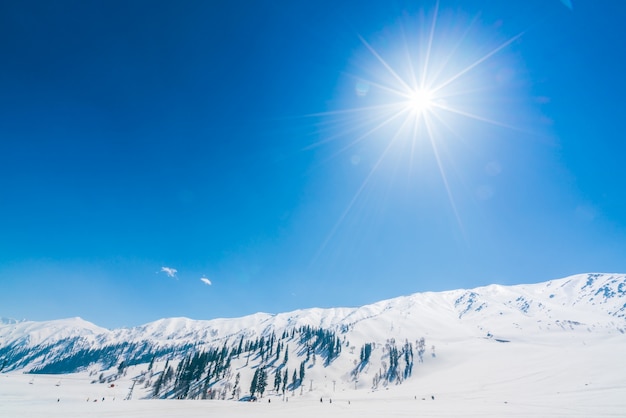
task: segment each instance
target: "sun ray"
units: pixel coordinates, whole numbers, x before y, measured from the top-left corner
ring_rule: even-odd
[[[377,59],[387,70],[396,80],[402,84],[402,86],[408,90],[411,90],[411,88],[393,69],[378,53],[365,39],[359,36],[362,42],[366,47]]]
[[[334,116],[346,114],[357,114],[362,113],[366,111],[374,111],[388,109],[394,106],[394,104],[385,103],[383,104],[368,106],[350,108],[323,112],[311,113],[304,115],[304,117]]]
[[[331,157],[335,157],[340,154],[351,148],[357,144],[363,141],[370,136],[375,132],[383,128],[387,125],[393,122],[397,119],[401,117],[404,113],[394,113],[391,117],[383,119],[380,123],[371,128],[367,131],[352,141],[335,152]]]
[[[378,88],[384,91],[392,93],[396,95],[401,96],[407,97],[407,90],[401,90],[395,89],[389,86],[386,86],[382,84],[373,82],[369,82],[370,85]],[[414,90],[409,87],[408,90]]]
[[[360,196],[363,192],[391,149],[400,136],[400,131],[397,131],[387,145],[377,160],[360,186],[355,193],[346,207],[321,245],[313,259],[312,264],[316,260],[326,247],[350,212]]]
[[[513,125],[501,122],[481,116],[476,114],[452,107],[439,104],[434,104],[434,106],[447,111],[453,113],[482,122],[516,131],[523,132],[532,133],[532,132]]]
[[[502,50],[518,39],[524,34],[522,32],[506,41],[491,51],[463,69],[445,81],[438,85],[433,87],[432,90],[435,93],[458,79]]]
[[[478,19],[478,16],[476,16],[465,29],[463,33],[455,43],[449,50],[449,51],[441,61],[438,66],[438,70],[431,76],[430,85],[437,85],[436,81],[444,69],[449,67],[451,59],[458,53],[458,50],[468,35]]]
[[[437,165],[444,184],[445,190],[452,209],[457,223],[465,240],[465,229],[462,221],[449,183],[439,152],[436,141],[433,134],[431,124],[425,119],[425,126],[427,131],[427,135],[433,150]]]
[[[420,89],[427,89],[426,82],[428,73],[428,69],[433,40],[434,40],[434,36],[439,6],[439,0],[436,3],[429,35],[428,36],[428,44],[422,72],[420,76]]]
[[[415,155],[415,151],[417,146],[418,133],[418,129],[420,124],[420,119],[414,118],[412,122],[411,131],[411,140],[410,142],[411,146],[411,150],[409,158],[409,171],[411,172],[413,169],[413,163]]]
[[[401,24],[399,49],[379,48],[359,35],[360,40],[374,66],[369,70],[370,76],[350,75],[357,82],[356,95],[367,105],[315,114],[316,116],[341,118],[345,128],[336,135],[311,146],[316,146],[343,136],[350,139],[329,158],[334,158],[352,148],[369,140],[384,141],[382,151],[324,240],[315,258],[327,247],[376,175],[384,170],[394,179],[401,168],[400,164],[382,165],[386,158],[404,159],[408,150],[408,172],[411,177],[420,152],[426,151],[437,168],[433,171],[442,181],[442,196],[446,197],[461,235],[467,241],[466,233],[455,190],[459,169],[453,165],[450,174],[449,149],[450,139],[463,140],[469,133],[459,133],[460,126],[469,127],[472,134],[474,124],[454,126],[458,120],[464,119],[513,130],[521,129],[494,116],[504,113],[485,112],[485,98],[491,98],[490,93],[503,86],[494,86],[488,77],[496,75],[475,70],[520,39],[524,31],[488,49],[481,48],[482,42],[472,42],[473,30],[477,27],[478,16],[469,19],[467,27],[460,27],[456,20],[452,21],[458,30],[451,33],[461,36],[446,37],[444,33],[448,15],[440,10],[440,4],[437,0],[430,15],[420,15],[413,32]],[[359,85],[368,87],[359,90]]]
[[[356,124],[349,122],[351,126],[347,129],[309,145],[308,145],[302,149],[307,150],[312,149],[346,136],[351,133],[361,131],[365,125],[371,125],[375,121],[382,120],[381,124],[385,124],[390,122],[389,117],[384,114],[375,116],[375,119],[370,119],[360,124]],[[348,109],[344,111],[338,111],[326,112],[310,115],[321,116],[335,116],[345,114],[357,114],[368,111],[388,110],[392,118],[399,116],[397,111],[391,111],[399,106],[396,104],[392,105],[386,104],[381,106],[364,107],[352,109]],[[359,138],[365,138],[375,131],[377,129],[374,128],[363,134],[359,135]],[[359,142],[355,140],[350,143],[352,144]],[[350,147],[344,147],[342,149],[344,150]],[[330,122],[335,124],[337,122]]]
[[[412,86],[416,87],[420,84],[417,79],[417,72],[414,67],[413,60],[411,56],[411,52],[409,49],[409,44],[404,28],[402,28],[403,46],[405,58],[408,68]]]

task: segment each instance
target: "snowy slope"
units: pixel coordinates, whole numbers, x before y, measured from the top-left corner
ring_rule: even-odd
[[[261,313],[233,319],[193,320],[186,318],[168,318],[131,328],[108,330],[78,318],[42,322],[24,321],[5,321],[0,326],[0,359],[10,363],[5,368],[31,370],[55,359],[50,353],[62,356],[84,350],[115,346],[129,352],[128,343],[137,353],[150,351],[161,354],[200,345],[208,346],[231,344],[242,337],[251,339],[307,325],[332,330],[341,334],[357,351],[364,342],[384,343],[389,338],[413,341],[424,336],[430,342],[436,341],[455,342],[477,337],[499,340],[534,340],[564,333],[571,335],[583,333],[619,334],[626,330],[626,274],[582,274],[562,279],[536,284],[509,286],[492,285],[468,290],[418,293],[355,308],[307,309],[278,314]],[[19,349],[28,354],[27,358],[20,358]]]
[[[355,308],[307,309],[273,315],[262,313],[231,319],[193,320],[186,318],[167,318],[132,328],[106,330],[78,318],[42,322],[3,320],[0,326],[0,408],[0,416],[181,416],[204,416],[210,411],[212,416],[319,416],[356,416],[411,415],[418,411],[428,416],[620,416],[626,409],[623,393],[626,388],[626,357],[621,355],[626,349],[626,274],[584,274],[537,284],[509,286],[492,285],[474,289],[419,293]],[[165,400],[95,405],[94,399],[207,398],[234,400],[251,392],[253,376],[261,368],[269,374],[265,396],[273,407],[229,402],[189,403]],[[184,391],[179,388],[185,371],[200,353],[227,351],[229,356],[208,364]],[[274,388],[275,375],[285,373],[290,376],[302,368],[307,375],[295,385],[291,376],[286,391]],[[341,351],[330,356],[318,337],[306,337],[307,332],[327,336],[341,345]],[[174,379],[154,390],[168,368],[176,370]],[[20,374],[37,369],[63,375]],[[256,345],[262,337],[273,352],[269,353]],[[362,349],[369,344],[371,357],[362,362]],[[251,347],[238,354],[235,349],[242,342]],[[397,374],[390,373],[396,352]],[[119,369],[120,361],[127,363],[123,373]],[[221,372],[212,377],[218,364]],[[421,340],[423,351],[418,355]]]
[[[73,318],[40,322],[28,321],[13,321],[9,320],[0,327],[0,341],[2,341],[2,345],[14,344],[22,346],[34,346],[53,343],[68,338],[78,337],[96,341],[100,337],[109,333],[107,329],[99,327],[78,317]]]

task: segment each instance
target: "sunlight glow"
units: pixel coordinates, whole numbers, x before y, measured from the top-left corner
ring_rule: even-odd
[[[336,133],[323,139],[317,145],[344,137],[350,139],[339,152],[345,151],[370,139],[376,144],[383,141],[382,149],[376,161],[370,164],[370,170],[320,249],[324,248],[346,218],[377,172],[391,166],[396,171],[402,166],[400,159],[408,158],[410,165],[424,160],[422,153],[430,147],[432,160],[436,165],[449,203],[462,234],[464,229],[458,210],[447,169],[451,168],[447,156],[450,141],[464,138],[469,121],[516,129],[493,116],[500,114],[498,106],[485,106],[485,101],[493,91],[496,78],[489,72],[491,67],[485,64],[518,39],[521,33],[500,43],[485,42],[480,36],[472,37],[474,28],[479,20],[475,18],[464,27],[460,25],[458,17],[448,10],[448,16],[442,16],[438,3],[429,19],[422,13],[407,25],[399,25],[401,42],[391,42],[386,38],[380,43],[383,47],[379,49],[362,37],[361,41],[366,50],[365,64],[356,75],[354,91],[360,105],[321,114],[333,118]],[[384,159],[395,158],[391,165],[384,165]]]
[[[432,93],[428,90],[416,89],[411,92],[409,100],[407,105],[411,110],[417,114],[420,114],[424,111],[428,111],[432,109],[433,102],[432,101],[433,97]]]

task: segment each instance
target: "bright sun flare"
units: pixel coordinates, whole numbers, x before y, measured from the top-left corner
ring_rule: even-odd
[[[427,111],[432,110],[432,105],[433,95],[431,91],[424,89],[417,89],[412,91],[410,95],[409,100],[407,103],[407,107],[414,112],[418,114],[422,113],[423,111]]]
[[[459,117],[510,128],[510,126],[490,118],[479,105],[473,106],[481,96],[480,92],[488,92],[491,87],[475,77],[474,70],[484,68],[483,64],[519,38],[519,34],[490,49],[484,49],[485,42],[478,42],[470,36],[472,27],[476,21],[471,22],[464,31],[459,31],[456,19],[449,20],[455,24],[438,31],[439,11],[438,2],[430,19],[422,19],[411,25],[401,28],[401,41],[396,48],[388,48],[389,43],[382,43],[385,47],[380,51],[361,36],[361,42],[374,60],[362,73],[367,75],[355,75],[356,82],[355,92],[360,101],[360,106],[325,113],[322,115],[337,117],[343,130],[320,142],[325,142],[341,137],[349,138],[349,142],[342,150],[346,150],[370,138],[382,139],[385,144],[383,150],[321,247],[321,252],[348,214],[386,158],[392,155],[394,149],[403,151],[395,154],[409,157],[411,165],[415,159],[414,154],[423,149],[422,144],[429,144],[444,184],[451,205],[459,225],[463,229],[447,176],[442,155],[447,137],[459,137],[454,125]],[[454,34],[460,34],[456,40]]]

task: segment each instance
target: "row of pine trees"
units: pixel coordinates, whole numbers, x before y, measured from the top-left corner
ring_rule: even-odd
[[[247,339],[241,336],[231,345],[228,338],[221,347],[209,347],[201,342],[194,346],[190,346],[183,352],[156,351],[152,356],[147,370],[137,381],[146,386],[153,398],[184,399],[239,399],[244,392],[252,397],[262,397],[269,390],[282,395],[303,387],[307,369],[316,365],[319,360],[323,367],[329,366],[347,346],[353,354],[355,349],[345,338],[341,339],[335,331],[317,327],[303,326],[283,331],[279,337],[274,332],[252,339]],[[360,347],[359,360],[354,360],[354,368],[351,373],[354,381],[358,381],[362,372],[367,372],[374,349],[381,349],[380,367],[373,377],[372,388],[376,388],[381,384],[400,383],[412,376],[416,355],[418,362],[422,362],[425,351],[425,338],[411,342],[407,340],[401,344],[390,338],[383,344],[368,342]],[[106,377],[100,374],[99,383],[112,381],[124,374],[128,366],[141,363],[137,359],[128,357],[119,363],[116,374]],[[233,377],[233,364],[235,360],[238,367],[249,367],[255,369],[248,386],[238,371]],[[158,372],[154,370],[155,359],[168,358],[162,371]],[[290,360],[290,353],[301,362],[294,368],[294,361]],[[148,354],[143,352],[140,359],[145,363]],[[78,351],[75,360],[86,355]],[[86,357],[93,359],[95,352]]]
[[[225,343],[222,347],[188,353],[174,368],[168,360],[161,374],[155,374],[156,378],[151,385],[152,396],[156,398],[201,399],[216,399],[238,398],[242,393],[241,376],[238,372],[232,384],[232,361],[236,359],[245,359],[245,367],[252,361],[257,365],[249,389],[250,396],[263,396],[268,386],[269,382],[273,382],[273,390],[278,393],[296,389],[303,385],[307,364],[314,365],[319,357],[326,367],[342,352],[342,341],[334,331],[310,326],[303,326],[284,331],[279,338],[273,331],[269,336],[261,336],[251,340],[241,336],[236,344],[230,347]],[[290,372],[287,366],[290,352],[289,343],[295,347],[297,357],[304,357],[299,366]],[[152,362],[148,369],[152,370]]]

